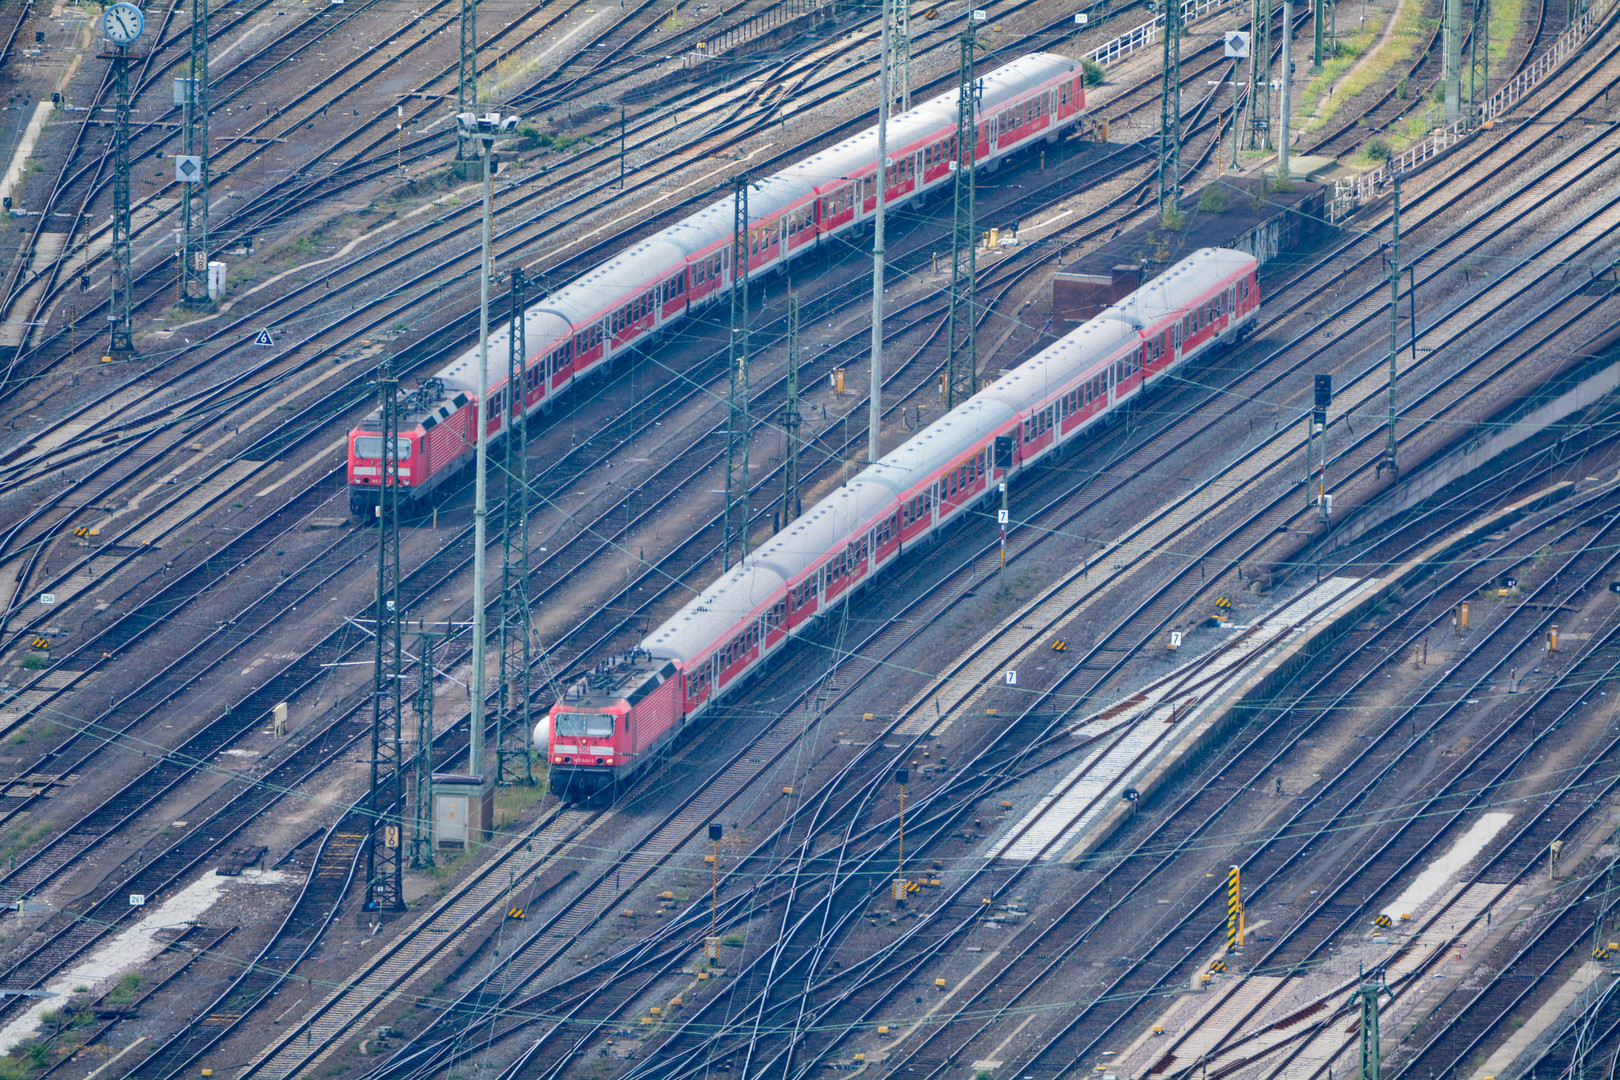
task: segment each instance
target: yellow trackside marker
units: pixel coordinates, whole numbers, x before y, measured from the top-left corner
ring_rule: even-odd
[[[1229,950],[1241,947],[1244,934],[1244,914],[1241,899],[1241,885],[1240,868],[1234,865],[1229,868],[1228,881],[1228,946]]]

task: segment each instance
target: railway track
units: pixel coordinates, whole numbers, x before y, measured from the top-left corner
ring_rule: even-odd
[[[848,986],[852,981],[858,988],[871,984],[886,992],[897,980],[896,955],[886,952],[873,957],[869,965],[861,965],[867,970],[843,970],[836,976],[824,975],[820,981],[819,993],[828,993],[836,986]],[[988,772],[1002,782],[1010,780],[1005,769],[984,769],[985,761],[976,761],[957,773],[958,778],[948,785],[949,802],[941,801],[945,808],[937,809],[937,815],[944,818],[957,818],[972,811],[961,809],[958,804],[974,805],[974,796],[983,797],[987,792],[964,792],[960,789],[973,788],[976,784],[967,778]],[[567,1050],[586,1041],[571,1035],[560,1051],[565,1056],[560,1060],[556,1057],[559,1047],[551,1047],[552,1053],[543,1060],[550,1066],[538,1066],[532,1054],[504,1074],[508,1076],[527,1075],[550,1075],[567,1057]],[[735,993],[725,1007],[733,1015],[728,1022],[733,1028],[751,1028],[756,1033],[762,1028],[781,1038],[786,1038],[783,1029],[789,1018],[776,1016],[736,1019]],[[647,1060],[658,1062],[660,1067],[651,1071],[684,1075],[689,1061],[694,1068],[698,1066],[694,1055],[674,1053],[680,1049],[662,1042],[659,1055]],[[857,884],[852,887],[864,897],[869,893],[881,894],[887,891],[882,885],[876,888],[870,882],[875,876],[881,880],[881,871],[874,873],[869,864],[862,863],[845,870],[845,877]],[[865,838],[878,837],[892,843],[892,819],[884,820],[890,811],[879,811],[879,820],[875,825],[863,821],[860,827],[847,830],[843,842],[849,843],[849,831]],[[924,923],[913,935],[924,939],[931,947],[949,944],[949,935],[942,935],[939,923]],[[970,881],[952,891],[972,898],[965,908],[974,913],[969,919],[976,919],[979,889]],[[930,805],[926,801],[917,811],[922,817],[917,829],[926,838],[937,831],[932,822]],[[870,1034],[875,1022],[857,1021],[835,1024],[833,1030]],[[708,1066],[727,1057],[728,1049],[711,1047],[700,1056]],[[687,1021],[698,1031],[707,1031],[711,1040],[715,1033],[705,1015],[699,1013]],[[739,1052],[737,1065],[745,1070],[775,1068],[774,1062],[767,1056],[745,1065],[741,1061]],[[995,896],[1005,896],[1014,891],[1015,880],[997,881],[991,890]],[[983,1015],[984,1002],[963,1004],[962,1012],[970,1016]],[[539,1003],[531,1001],[514,1006],[514,1011],[545,1010]],[[818,1023],[827,1020],[823,1017],[806,1017],[804,1030],[817,1031]],[[767,955],[752,961],[756,966],[768,963],[774,953],[767,949]],[[801,865],[795,869],[807,877],[813,876],[813,866]],[[804,991],[810,999],[818,996],[817,986],[808,986]],[[940,1023],[935,1030],[942,1032],[951,1031],[953,1024]],[[880,860],[890,854],[885,847],[872,854]],[[838,855],[836,847],[834,852],[820,855],[822,862]],[[806,841],[802,850],[816,851],[812,841]],[[936,912],[943,912],[949,904],[943,901],[936,906]],[[876,769],[877,779],[881,783],[883,770]],[[812,1058],[803,1068],[813,1067],[816,1061]],[[835,921],[823,916],[822,925]],[[715,1008],[723,1007],[718,1000],[710,1004]],[[1067,704],[1062,703],[1059,712],[1067,711]],[[733,873],[740,875],[746,871],[740,868]],[[746,972],[737,974],[739,979],[746,978]],[[1450,525],[1441,522],[1442,531]],[[901,971],[911,970],[908,963]],[[815,916],[813,909],[806,916]],[[769,841],[760,848],[768,848]],[[898,1064],[906,1067],[906,1060]],[[1411,546],[1420,546],[1415,540]],[[905,755],[896,755],[902,761]]]
[[[75,848],[69,839],[84,843],[93,843],[105,835],[104,831],[80,828],[65,836],[25,866],[15,886],[25,892],[36,889],[73,856],[82,852],[83,848]],[[335,570],[330,560],[337,550],[337,545],[329,545],[310,565],[319,564],[325,568],[321,582],[330,581],[344,565],[351,563],[362,554],[352,549]],[[92,640],[75,651],[77,656],[93,656],[97,647],[104,647],[103,652],[110,652],[128,644],[127,639],[120,641],[116,633],[112,639],[101,637]],[[169,603],[169,595],[183,596],[188,588],[200,593],[206,591],[208,586],[200,581],[181,580],[161,598],[164,603]],[[136,715],[137,720],[174,697],[185,684],[175,685],[167,671],[162,674],[167,693],[161,700]],[[155,624],[159,617],[146,610],[138,610],[124,620],[119,629],[127,630],[129,623],[137,626]],[[264,614],[259,617],[261,622],[269,622],[284,615],[291,605],[283,602],[276,608],[267,602],[259,606],[266,608]],[[245,561],[229,567],[213,579],[219,581],[244,567]],[[287,586],[294,600],[308,597],[320,583],[295,593]],[[118,701],[119,710],[125,717],[131,714],[131,698]],[[149,790],[156,786],[158,791],[167,790],[159,785],[156,777],[142,778]],[[240,619],[236,619],[229,628],[232,635],[241,633]],[[218,731],[210,730],[204,733],[203,742],[220,737]],[[67,758],[72,768],[82,766],[82,759]],[[101,742],[101,730],[92,725],[91,730],[96,733],[96,739],[87,741]],[[567,574],[565,570],[552,576],[553,583]],[[137,721],[127,721],[123,729],[127,731]],[[60,757],[60,748],[52,752],[52,757]],[[71,688],[70,684],[58,689],[58,693]],[[571,482],[571,477],[565,477],[564,484]],[[194,755],[200,760],[208,755]],[[198,642],[199,649],[207,642]],[[70,768],[61,771],[71,772]]]

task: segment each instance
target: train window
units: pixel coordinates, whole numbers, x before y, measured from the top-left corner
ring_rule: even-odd
[[[1060,103],[1066,105],[1070,103],[1072,99],[1072,87],[1070,83],[1066,82],[1060,86]]]

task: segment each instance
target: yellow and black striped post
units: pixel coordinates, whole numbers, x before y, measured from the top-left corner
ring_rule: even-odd
[[[1244,934],[1244,915],[1241,896],[1240,866],[1233,865],[1229,868],[1228,883],[1228,918],[1227,922],[1228,944],[1228,951],[1232,951],[1241,947]]]

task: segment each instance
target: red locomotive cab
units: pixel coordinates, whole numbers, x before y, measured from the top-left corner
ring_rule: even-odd
[[[550,744],[547,755],[553,768],[574,769],[610,769],[619,762],[628,725],[625,720],[630,708],[628,701],[618,701],[604,706],[578,706],[569,702],[558,703],[550,712]]]
[[[535,734],[545,736],[550,790],[566,800],[587,800],[602,794],[611,798],[629,777],[654,760],[679,731],[683,718],[678,710],[680,681],[675,663],[638,652],[599,665],[568,689],[563,699],[555,704]]]
[[[350,436],[347,477],[350,491],[351,512],[362,518],[373,514],[380,503],[380,491],[383,481],[384,451],[382,434],[367,425],[354,429]],[[416,463],[415,433],[406,433],[399,436],[396,444],[398,480],[401,486],[408,488],[412,485],[412,474]]]

